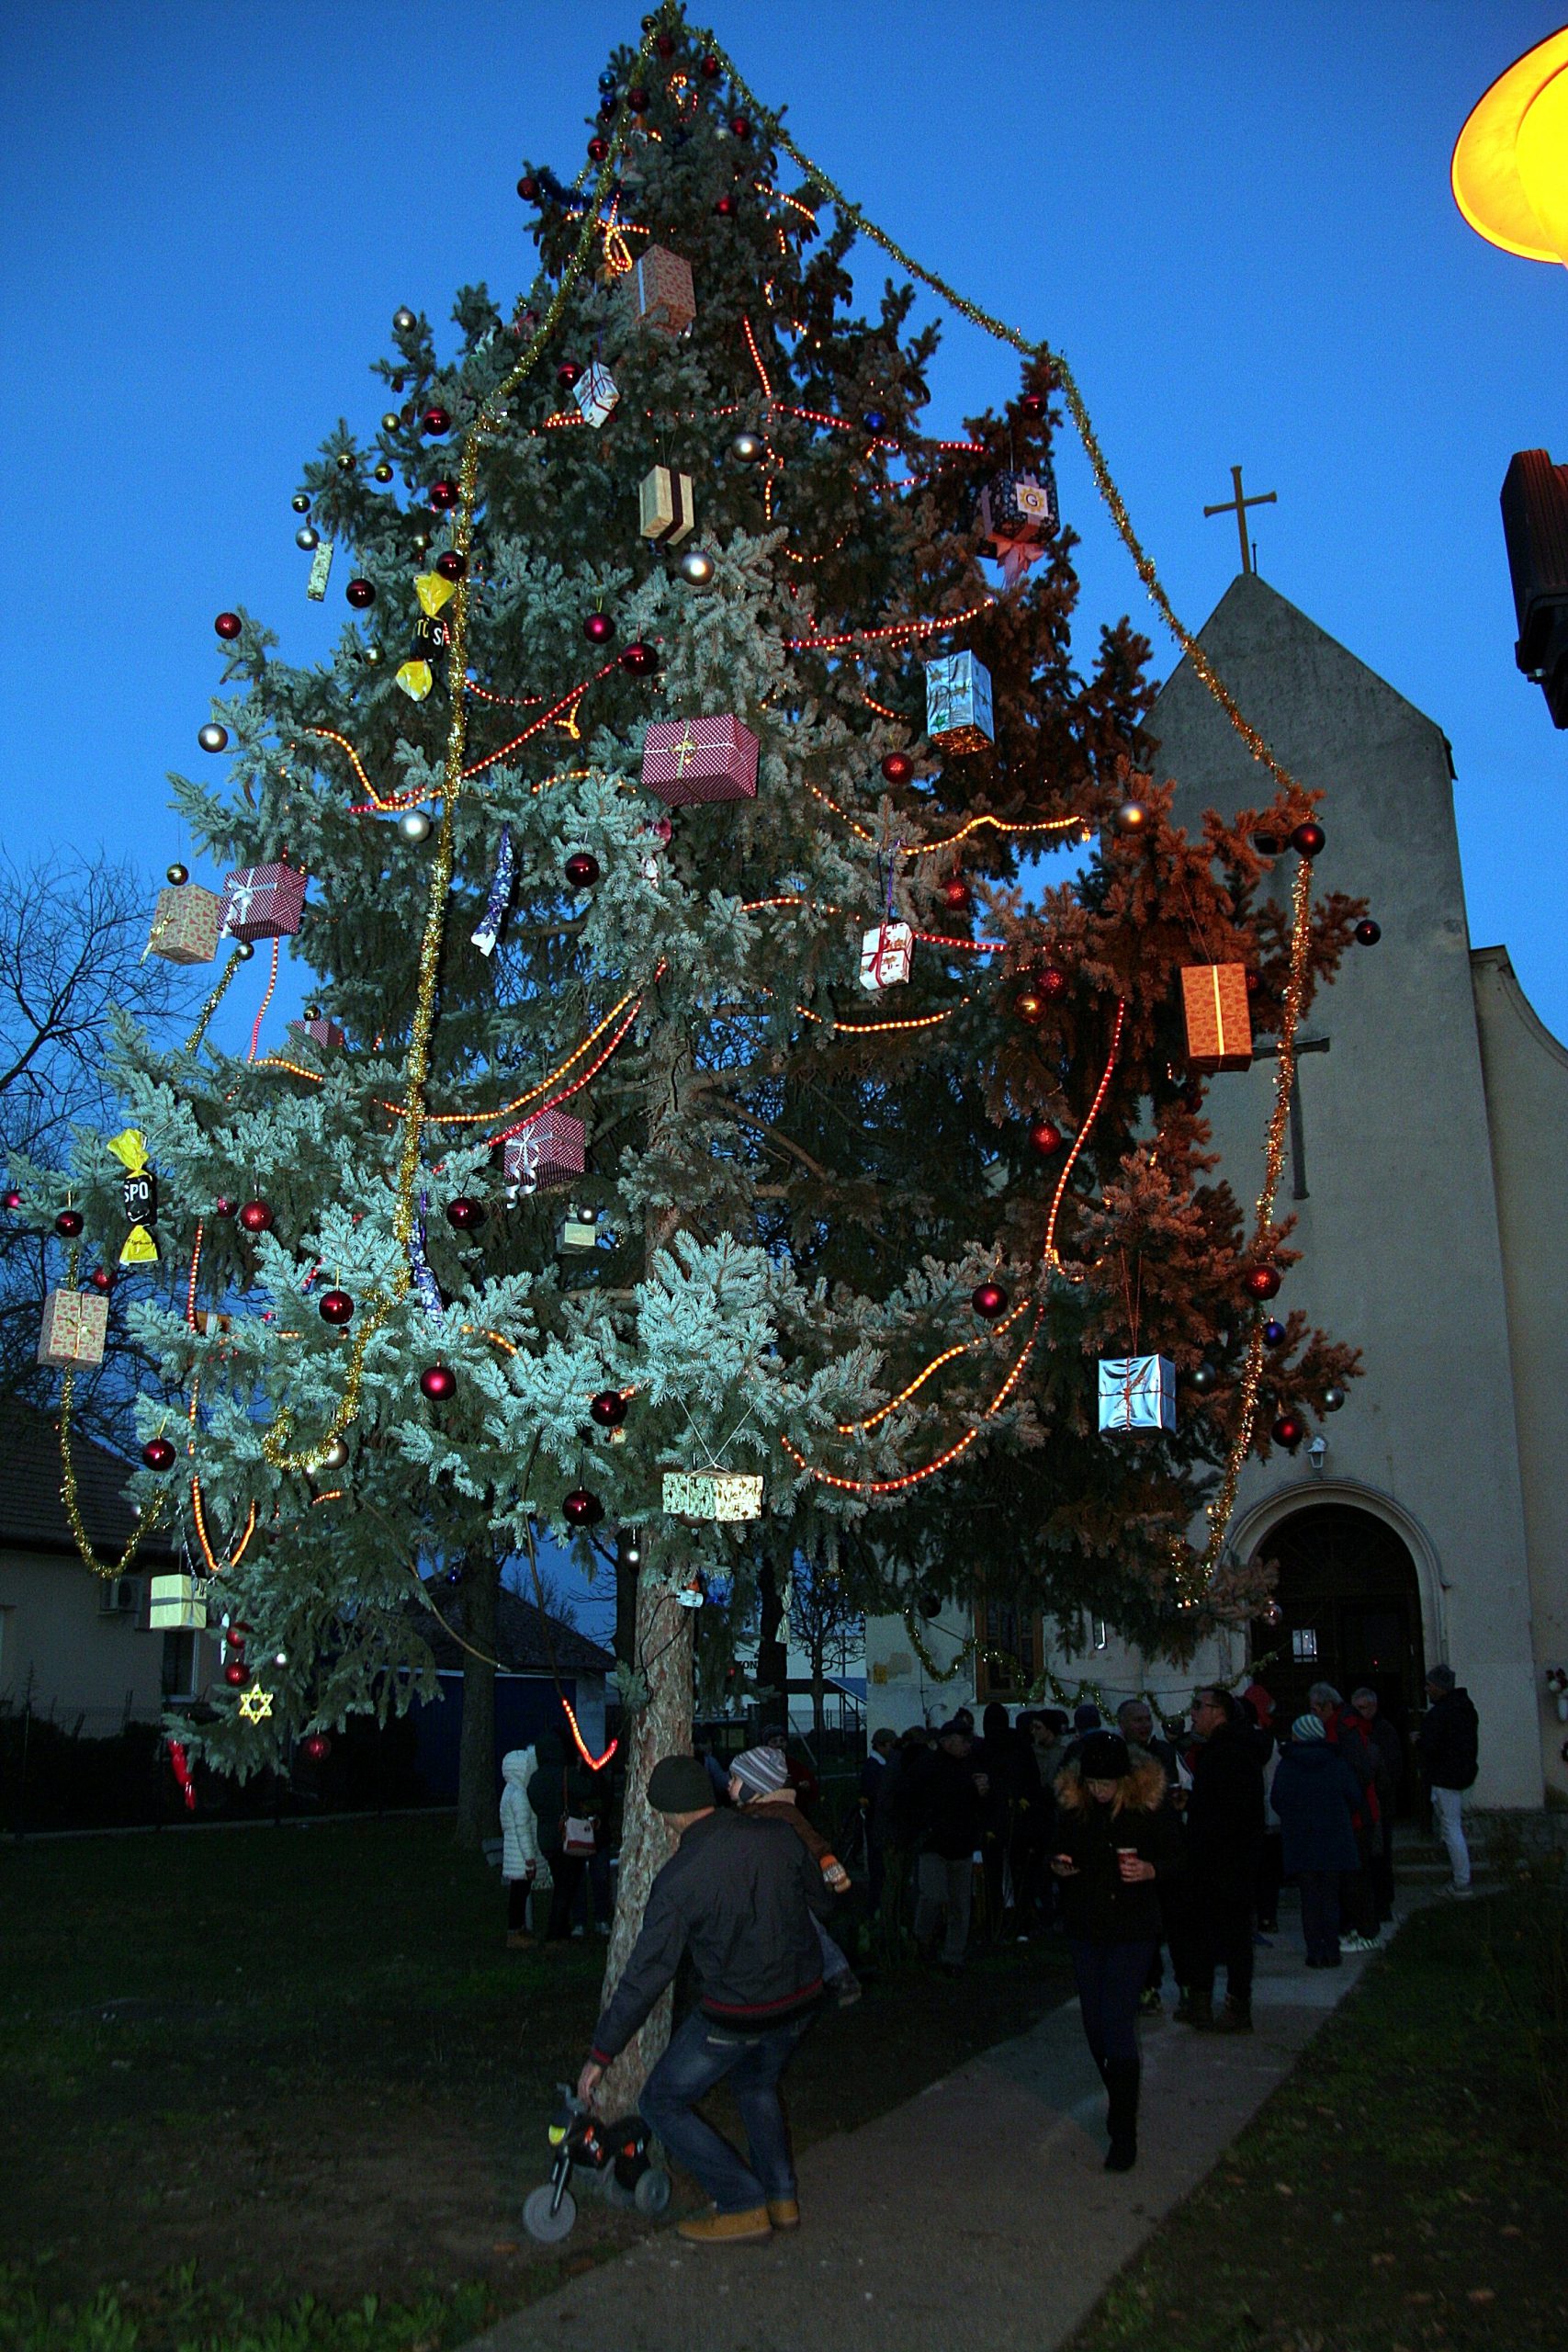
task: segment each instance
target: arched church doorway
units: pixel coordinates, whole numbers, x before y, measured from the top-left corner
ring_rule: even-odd
[[[1393,1722],[1407,1745],[1422,1702],[1425,1668],[1418,1580],[1411,1552],[1393,1526],[1371,1511],[1345,1503],[1326,1502],[1304,1507],[1271,1527],[1258,1547],[1261,1555],[1279,1564],[1276,1595],[1283,1614],[1279,1627],[1254,1624],[1252,1647],[1255,1657],[1272,1657],[1262,1676],[1278,1702],[1277,1724],[1285,1725],[1307,1707],[1307,1692],[1314,1681],[1329,1681],[1347,1697],[1361,1685],[1377,1690],[1381,1712]],[[1406,1772],[1400,1810],[1409,1810],[1414,1775]]]

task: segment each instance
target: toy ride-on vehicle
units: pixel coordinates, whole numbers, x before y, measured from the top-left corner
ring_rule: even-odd
[[[558,2109],[547,2132],[554,2156],[550,2180],[533,2190],[524,2203],[524,2223],[531,2237],[545,2244],[561,2242],[574,2227],[578,2206],[569,2185],[574,2167],[596,2181],[606,2201],[618,2210],[634,2210],[651,2219],[665,2211],[671,2194],[670,2176],[654,2163],[649,2149],[652,2136],[648,2125],[635,2114],[608,2124],[592,2114],[568,2086],[562,2086]]]

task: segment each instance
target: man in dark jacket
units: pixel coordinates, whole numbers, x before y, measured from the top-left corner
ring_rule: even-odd
[[[971,1917],[973,1858],[981,1842],[981,1803],[988,1792],[988,1780],[972,1767],[972,1732],[956,1717],[944,1727],[908,1791],[918,1857],[915,1931],[917,1943],[930,1951],[942,1910],[947,1917],[940,1965],[952,1974],[964,1966]]]
[[[590,2102],[605,2070],[649,2016],[689,1951],[698,1985],[698,2007],[677,2030],[643,2086],[639,2109],[670,2154],[692,2172],[714,2199],[714,2213],[681,2222],[678,2233],[695,2243],[744,2243],[799,2225],[795,2177],[776,2083],[815,2013],[822,1990],[820,1949],[812,1917],[831,1904],[815,1860],[786,1823],[754,1819],[745,1810],[717,1811],[703,1766],[692,1756],[669,1756],[657,1762],[648,1782],[648,1803],[666,1818],[679,1844],[652,1883],[637,1942],[595,2033],[577,2086],[580,2098]],[[750,2165],[696,2110],[697,2102],[727,2077],[748,2136]]]
[[[1326,1741],[1337,1749],[1356,1778],[1360,1793],[1353,1821],[1358,1850],[1357,1868],[1345,1873],[1340,1889],[1340,1912],[1348,1930],[1341,1937],[1342,1949],[1355,1953],[1375,1948],[1379,1932],[1373,1864],[1381,1831],[1381,1808],[1376,1789],[1379,1758],[1367,1735],[1365,1723],[1331,1683],[1314,1682],[1309,1691],[1309,1708],[1324,1724]]]
[[[1263,1773],[1254,1720],[1230,1691],[1208,1685],[1196,1692],[1191,1723],[1199,1742],[1186,1817],[1192,1903],[1193,1951],[1187,1996],[1175,2013],[1178,2020],[1226,2031],[1251,2031],[1255,1886],[1265,1823]],[[1220,2018],[1213,2013],[1213,1992],[1217,1963],[1226,1968],[1226,2000]]]
[[[1426,1676],[1429,1706],[1417,1733],[1417,1747],[1431,1801],[1434,1822],[1447,1849],[1452,1873],[1450,1894],[1462,1896],[1471,1893],[1471,1863],[1462,1824],[1462,1796],[1477,1778],[1479,1729],[1477,1712],[1466,1690],[1458,1685],[1451,1667],[1438,1663]]]
[[[1380,1811],[1379,1840],[1373,1855],[1373,1879],[1377,1918],[1380,1927],[1392,1919],[1393,1911],[1393,1828],[1404,1775],[1404,1747],[1397,1726],[1381,1712],[1377,1691],[1364,1685],[1351,1693],[1351,1707],[1362,1722],[1364,1734],[1376,1762],[1375,1783]]]
[[[874,1732],[859,1779],[859,1805],[864,1835],[868,1874],[867,1916],[874,1917],[879,1911],[886,1874],[890,1766],[897,1745],[897,1735],[886,1725]]]

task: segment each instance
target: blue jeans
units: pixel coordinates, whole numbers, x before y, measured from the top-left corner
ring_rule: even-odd
[[[786,2126],[776,2087],[782,2071],[812,2021],[810,2012],[761,2033],[718,2023],[696,2010],[682,2024],[643,2086],[639,2110],[670,2155],[694,2175],[722,2213],[742,2212],[796,2194]],[[697,2102],[727,2076],[746,2132],[750,2165],[695,2110]]]
[[[1107,2061],[1137,2059],[1135,2021],[1140,1996],[1146,1982],[1156,1944],[1152,1941],[1108,1942],[1069,1938],[1069,1949],[1079,1996],[1086,2040],[1098,2065]]]

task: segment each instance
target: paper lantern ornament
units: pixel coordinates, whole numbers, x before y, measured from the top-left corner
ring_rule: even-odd
[[[305,897],[306,875],[285,863],[275,862],[232,871],[225,879],[224,929],[231,937],[248,942],[296,934],[300,928]]]
[[[762,1481],[761,1475],[716,1471],[694,1473],[666,1472],[663,1478],[662,1505],[667,1515],[713,1521],[739,1521],[761,1516]]]
[[[46,1295],[36,1359],[39,1365],[65,1369],[80,1365],[97,1365],[103,1362],[107,1334],[108,1301],[103,1295],[55,1288]]]
[[[162,888],[158,894],[147,952],[183,966],[209,962],[216,959],[224,903],[216,893],[194,884]]]
[[[672,548],[689,536],[694,526],[694,480],[689,474],[657,464],[639,484],[639,531],[643,538]]]
[[[642,783],[668,806],[738,800],[756,797],[759,753],[758,738],[735,717],[728,714],[649,725],[644,743]]]
[[[926,732],[931,741],[944,751],[957,754],[979,752],[995,743],[990,673],[972,652],[960,651],[925,663],[926,705]]]
[[[631,277],[634,318],[652,328],[673,337],[686,334],[695,318],[694,289],[691,264],[667,248],[651,244],[637,260]]]
[[[859,976],[861,986],[874,990],[908,981],[911,967],[914,934],[910,926],[903,922],[887,922],[863,934]]]
[[[526,1193],[564,1184],[585,1171],[585,1127],[582,1120],[552,1108],[541,1113],[503,1142],[503,1173],[506,1181]]]
[[[1099,1426],[1101,1432],[1119,1430],[1143,1431],[1175,1429],[1175,1369],[1172,1361],[1157,1354],[1118,1359],[1101,1359],[1099,1363]]]
[[[1246,967],[1238,963],[1183,967],[1180,974],[1187,1042],[1187,1059],[1193,1070],[1209,1073],[1247,1069],[1253,1056]]]

